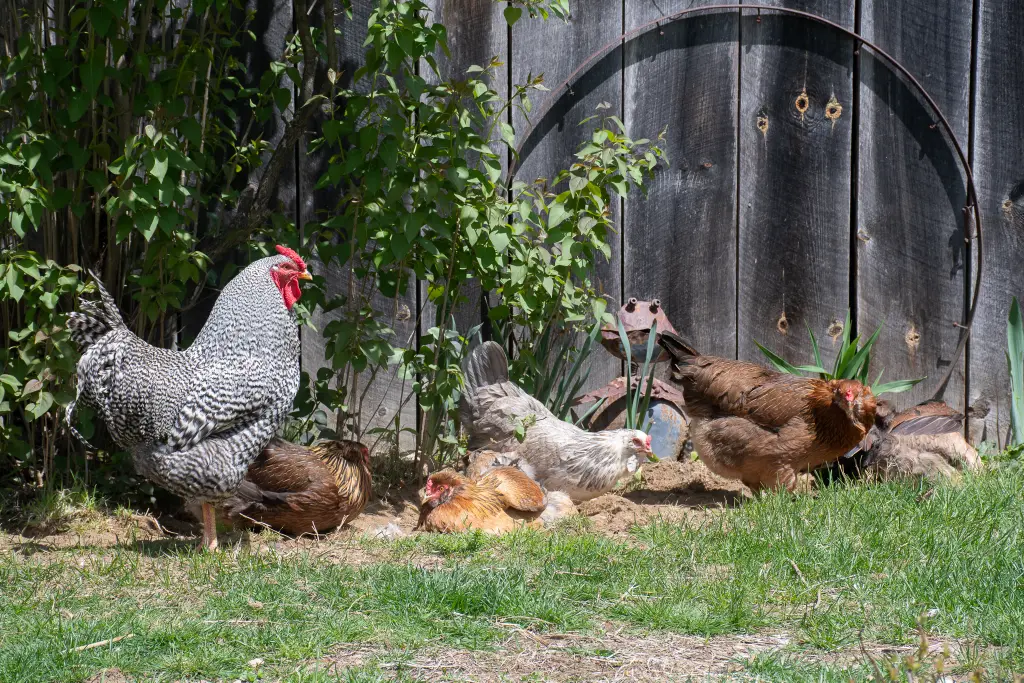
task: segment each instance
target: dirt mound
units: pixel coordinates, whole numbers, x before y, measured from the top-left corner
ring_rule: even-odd
[[[580,514],[590,518],[596,531],[614,535],[626,533],[634,526],[649,524],[655,521],[677,522],[704,517],[723,507],[734,505],[752,494],[741,482],[721,478],[711,472],[701,462],[688,460],[653,463],[644,466],[641,488],[623,494],[609,493],[579,505]]]

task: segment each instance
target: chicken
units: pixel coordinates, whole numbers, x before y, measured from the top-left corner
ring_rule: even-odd
[[[465,474],[472,479],[478,479],[491,470],[500,467],[515,467],[522,470],[528,476],[535,481],[535,473],[531,465],[514,452],[497,452],[486,448],[469,454],[469,463]]]
[[[68,324],[72,338],[84,353],[77,364],[78,399],[93,407],[114,441],[132,454],[136,470],[159,486],[202,505],[204,529],[203,546],[212,551],[217,545],[213,503],[231,496],[244,477],[249,465],[260,453],[288,415],[300,381],[298,328],[293,306],[301,296],[298,280],[311,278],[302,259],[292,250],[278,245],[279,255],[263,258],[249,265],[223,288],[208,319],[192,346],[183,351],[155,348],[132,333],[124,323],[114,301],[94,274],[101,300],[80,302],[80,312],[70,314]],[[70,425],[75,402],[66,411]]]
[[[909,477],[948,478],[955,477],[960,469],[977,470],[981,465],[977,452],[966,440],[962,433],[964,417],[942,401],[928,401],[896,414],[889,401],[879,400],[875,424],[861,443],[847,454],[850,462],[873,478],[888,479]]]
[[[538,528],[548,526],[561,517],[575,513],[575,508],[566,494],[553,492],[546,495],[539,485],[516,467],[498,467],[474,481],[449,469],[431,475],[421,493],[420,517],[416,528],[420,530],[447,533],[471,530],[480,530],[488,533],[499,534],[521,527]]]
[[[704,356],[695,351],[677,335],[666,332],[658,340],[671,356],[672,380],[682,388],[691,437],[700,458],[710,470],[721,476],[740,480],[753,490],[783,487],[793,492],[809,482],[808,470],[839,458],[862,440],[875,421],[876,400],[869,388],[854,380],[821,380],[778,373],[752,363]]]
[[[371,474],[368,448],[355,441],[325,441],[306,448],[275,437],[252,464],[234,495],[221,504],[227,517],[234,522],[246,525],[263,524],[293,535],[324,532],[349,523],[362,512],[371,497]]]
[[[509,380],[507,357],[499,344],[489,341],[475,348],[468,357],[464,368],[465,386],[459,408],[462,425],[468,433],[470,450],[489,449],[499,453],[514,454],[522,461],[521,468],[547,490],[564,492],[575,502],[591,499],[611,490],[622,477],[634,473],[651,454],[650,437],[642,431],[622,429],[591,433],[557,418],[540,402]],[[525,428],[525,438],[521,443],[516,437],[516,427]]]

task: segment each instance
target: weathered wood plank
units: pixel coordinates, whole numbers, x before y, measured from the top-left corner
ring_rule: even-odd
[[[529,120],[516,109],[512,122],[517,132],[517,140],[526,140],[523,156],[515,177],[527,183],[539,178],[552,178],[555,173],[570,166],[581,143],[590,137],[591,127],[577,125],[584,119],[597,113],[596,106],[604,101],[612,106],[604,114],[622,116],[622,50],[617,48],[575,80],[552,108],[542,115],[548,93],[532,93],[533,114]],[[511,44],[512,83],[525,83],[529,75],[543,73],[545,85],[553,89],[573,72],[590,55],[622,33],[623,0],[587,0],[586,6],[574,2],[572,15],[568,23],[553,17],[547,21],[522,19],[513,26]],[[610,311],[616,311],[622,302],[621,271],[621,217],[617,201],[614,206],[612,253],[609,261],[595,264],[594,279],[597,289],[607,297]],[[602,349],[595,349],[591,360],[592,368],[584,391],[602,386],[622,373],[621,362]],[[531,124],[537,127],[528,135]]]
[[[414,398],[410,400],[411,382],[399,376],[396,368],[392,367],[374,374],[368,370],[360,373],[356,385],[357,400],[349,399],[350,405],[355,405],[359,415],[360,436],[364,442],[376,451],[388,450],[389,445],[380,435],[366,434],[368,430],[380,427],[394,428],[397,415],[401,428],[416,427],[416,403]],[[351,284],[355,302],[368,301],[376,318],[394,329],[392,343],[403,346],[416,342],[415,332],[416,290],[414,284],[396,298],[388,298],[371,288],[368,283],[355,281]],[[352,21],[339,12],[335,21],[341,32],[337,45],[341,76],[339,82],[348,88],[354,73],[364,61],[365,50],[363,46],[369,16],[377,0],[352,0]],[[310,141],[308,136],[300,145],[300,225],[321,220],[335,208],[338,199],[337,192],[331,189],[315,190],[316,182],[326,169],[328,160],[325,154],[305,155],[305,145]],[[312,319],[320,332],[303,334],[302,368],[315,377],[320,367],[325,367],[323,330],[330,321],[343,317],[343,311],[324,312],[317,309]],[[349,267],[326,267],[326,295],[332,297],[350,291]],[[409,433],[401,433],[398,441],[399,451],[415,448],[415,437]],[[323,264],[312,264],[314,272],[324,270]],[[310,130],[319,131],[319,122],[315,121]]]
[[[1021,266],[1024,249],[1024,169],[1020,166],[1024,155],[1024,74],[1017,45],[1024,32],[1024,4],[999,0],[980,0],[975,91],[973,160],[984,230],[984,263],[982,292],[969,345],[969,400],[972,438],[976,443],[983,440],[1005,445],[1010,425],[1009,404],[1010,393],[1006,357],[1006,323],[1011,297],[1024,298],[1024,270]]]
[[[495,71],[491,84],[493,89],[504,96],[508,97],[508,25],[502,13],[503,4],[473,0],[427,0],[433,11],[432,19],[445,25],[448,37],[449,56],[439,50],[436,58],[441,77],[445,79],[465,79],[470,65],[486,66],[493,57],[498,57],[504,64]],[[457,329],[464,335],[483,320],[481,299],[484,294],[476,280],[463,285],[461,293],[467,300],[456,306],[453,312]],[[435,325],[436,308],[428,302],[424,306],[420,326],[421,332]],[[421,64],[421,75],[430,82],[438,80],[427,64]],[[426,301],[426,284],[421,282],[421,301]],[[503,168],[507,168],[507,155],[502,154]],[[498,150],[504,146],[499,142],[493,149]],[[471,344],[475,344],[475,339],[470,339]]]
[[[754,339],[791,361],[810,362],[813,357],[807,326],[814,330],[827,360],[834,356],[829,333],[835,333],[849,307],[852,92],[853,45],[830,29],[800,18],[745,12],[741,24],[741,84],[739,126],[740,165],[739,172],[738,358],[765,362]],[[773,2],[772,4],[810,11],[848,27],[854,26],[854,3],[843,0]]]
[[[871,334],[883,321],[885,326],[873,351],[872,372],[884,369],[887,379],[929,377],[911,391],[889,397],[901,407],[931,397],[948,368],[957,345],[964,307],[965,259],[963,232],[964,181],[955,153],[935,122],[934,115],[892,70],[864,50],[861,56],[860,112],[856,248],[858,332]],[[961,0],[906,0],[897,4],[882,0],[864,0],[862,7],[862,34],[879,44],[914,73],[943,110],[959,139],[966,144],[968,134],[972,4]],[[943,396],[956,409],[964,409],[964,362],[960,358]]]
[[[627,199],[624,209],[624,296],[646,300],[659,298],[672,325],[704,352],[732,358],[736,351],[737,142],[736,133],[738,103],[739,13],[725,12],[684,19],[652,30],[626,44],[624,120],[633,138],[655,138],[662,129],[668,128],[664,145],[669,166],[658,170],[645,198],[638,194]],[[685,0],[664,3],[626,3],[626,31],[691,5]]]

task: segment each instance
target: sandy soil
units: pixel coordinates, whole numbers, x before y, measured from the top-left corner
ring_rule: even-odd
[[[633,483],[620,492],[607,494],[579,505],[580,514],[590,519],[595,531],[614,536],[626,534],[635,525],[644,525],[660,519],[672,522],[708,517],[724,507],[738,504],[751,494],[740,482],[725,480],[709,472],[702,463],[695,461],[675,462],[663,461],[644,466],[640,487]],[[183,511],[178,515],[153,516],[140,514],[114,516],[97,513],[71,523],[67,529],[54,533],[32,534],[30,530],[8,529],[9,533],[0,533],[0,551],[19,548],[36,552],[81,547],[102,548],[139,543],[153,549],[195,542],[201,531],[199,524]],[[356,563],[374,561],[375,557],[356,551],[358,537],[394,538],[412,534],[418,518],[415,486],[398,491],[391,489],[386,499],[372,501],[365,511],[348,526],[319,538],[304,537],[293,539],[270,530],[253,533],[222,528],[220,537],[222,545],[245,544],[282,551],[314,548],[328,560],[335,551],[339,560]]]

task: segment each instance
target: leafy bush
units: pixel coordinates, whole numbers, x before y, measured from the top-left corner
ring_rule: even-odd
[[[158,347],[186,344],[198,326],[189,313],[209,287],[217,287],[277,241],[316,255],[323,264],[348,269],[359,287],[328,299],[321,276],[298,309],[303,317],[315,306],[345,314],[318,332],[324,334],[327,366],[299,391],[292,434],[309,438],[327,426],[326,411],[338,410],[342,423],[358,420],[357,396],[349,396],[359,375],[396,367],[411,382],[423,416],[419,425],[389,424],[387,439],[396,444],[399,433],[415,427],[421,452],[447,458],[458,448],[455,418],[468,330],[457,330],[453,311],[465,302],[470,281],[490,292],[498,302],[489,314],[493,323],[508,324],[510,342],[520,350],[514,372],[525,374],[537,342],[551,328],[572,338],[571,356],[580,333],[605,312],[589,277],[597,256],[608,256],[612,193],[625,193],[654,170],[662,151],[646,140],[631,140],[615,117],[599,117],[572,165],[549,180],[511,182],[502,173],[502,152],[513,148],[515,132],[505,121],[509,108],[531,109],[528,93],[544,90],[541,76],[517,87],[506,102],[491,86],[497,61],[473,69],[465,77],[445,80],[434,54],[447,48],[445,26],[427,21],[428,7],[421,1],[380,0],[370,22],[365,63],[343,88],[335,39],[338,2],[326,1],[314,13],[306,0],[295,0],[295,30],[266,69],[251,79],[243,55],[256,39],[243,0],[195,0],[189,7],[165,0],[23,1],[12,43],[0,58],[0,484],[45,484],[57,471],[85,472],[85,485],[94,485],[98,474],[115,487],[136,487],[123,453],[92,453],[93,481],[61,426],[61,409],[72,397],[76,357],[63,326],[76,297],[93,286],[81,284],[83,266],[99,271],[133,331]],[[289,220],[275,212],[274,189],[286,161],[318,110],[324,117],[309,150],[329,158],[318,187],[336,191],[338,206],[305,227],[301,243]],[[373,295],[396,298],[422,283],[425,306],[414,313],[419,339],[395,340],[391,325],[373,307]],[[514,0],[504,12],[509,23],[523,16],[568,17],[566,0]],[[276,146],[263,137],[274,116],[295,104]],[[79,412],[79,431],[92,435],[87,409]]]
[[[321,136],[311,148],[329,155],[329,165],[316,187],[335,189],[341,198],[329,216],[305,229],[321,262],[350,268],[360,283],[396,302],[416,281],[425,285],[426,302],[415,320],[427,319],[418,344],[391,340],[391,329],[368,314],[370,296],[353,291],[320,304],[326,309],[348,311],[324,329],[326,357],[332,370],[321,371],[311,395],[328,407],[347,409],[349,421],[359,412],[349,387],[356,373],[390,363],[400,366],[403,377],[412,378],[422,417],[417,429],[418,451],[450,461],[459,448],[456,417],[462,379],[458,368],[466,352],[469,330],[457,330],[452,311],[466,302],[466,286],[472,281],[497,297],[488,319],[502,329],[518,352],[511,368],[513,378],[536,390],[537,369],[548,365],[533,354],[549,352],[551,329],[564,331],[573,339],[604,313],[605,304],[591,284],[590,273],[597,257],[610,257],[610,193],[624,194],[653,171],[662,152],[647,140],[630,140],[617,117],[600,116],[590,141],[580,148],[572,165],[548,180],[511,182],[503,176],[501,149],[515,150],[515,132],[505,117],[511,106],[530,113],[530,91],[544,90],[541,77],[513,87],[512,99],[506,101],[491,87],[499,61],[471,68],[464,78],[444,80],[433,57],[438,50],[447,51],[445,26],[427,21],[427,5],[416,0],[400,3],[383,1],[371,17],[365,62],[349,89],[336,89]],[[426,63],[430,77],[419,72]],[[506,12],[510,23],[519,15]]]
[[[4,341],[0,353],[5,369],[0,381],[0,471],[7,482],[45,483],[60,455],[70,453],[58,410],[74,397],[73,377],[77,354],[68,341],[64,317],[87,287],[79,280],[84,266],[98,268],[135,334],[159,346],[176,342],[182,320],[177,313],[195,303],[205,283],[218,284],[217,273],[206,272],[212,258],[226,255],[230,247],[267,231],[248,222],[267,219],[267,205],[244,180],[270,146],[262,137],[263,123],[290,102],[292,88],[285,75],[297,80],[298,51],[290,45],[257,83],[249,83],[239,52],[256,37],[247,29],[252,16],[240,0],[196,1],[190,13],[170,0],[62,2],[52,5],[29,0],[10,19],[14,32],[0,58],[0,323]],[[83,411],[82,433],[92,435],[87,412]],[[248,196],[248,211],[232,212]]]
[[[875,396],[887,393],[897,393],[905,391],[927,378],[899,380],[882,384],[881,380],[884,370],[880,370],[874,381],[869,382],[870,357],[871,349],[882,329],[882,324],[861,346],[859,336],[850,340],[851,320],[848,310],[842,333],[842,341],[831,371],[824,367],[818,344],[812,330],[808,327],[808,332],[811,338],[814,357],[814,363],[809,365],[794,366],[756,341],[756,345],[776,369],[787,374],[800,375],[804,373],[817,373],[820,378],[825,380],[838,379],[854,379],[870,387]]]

